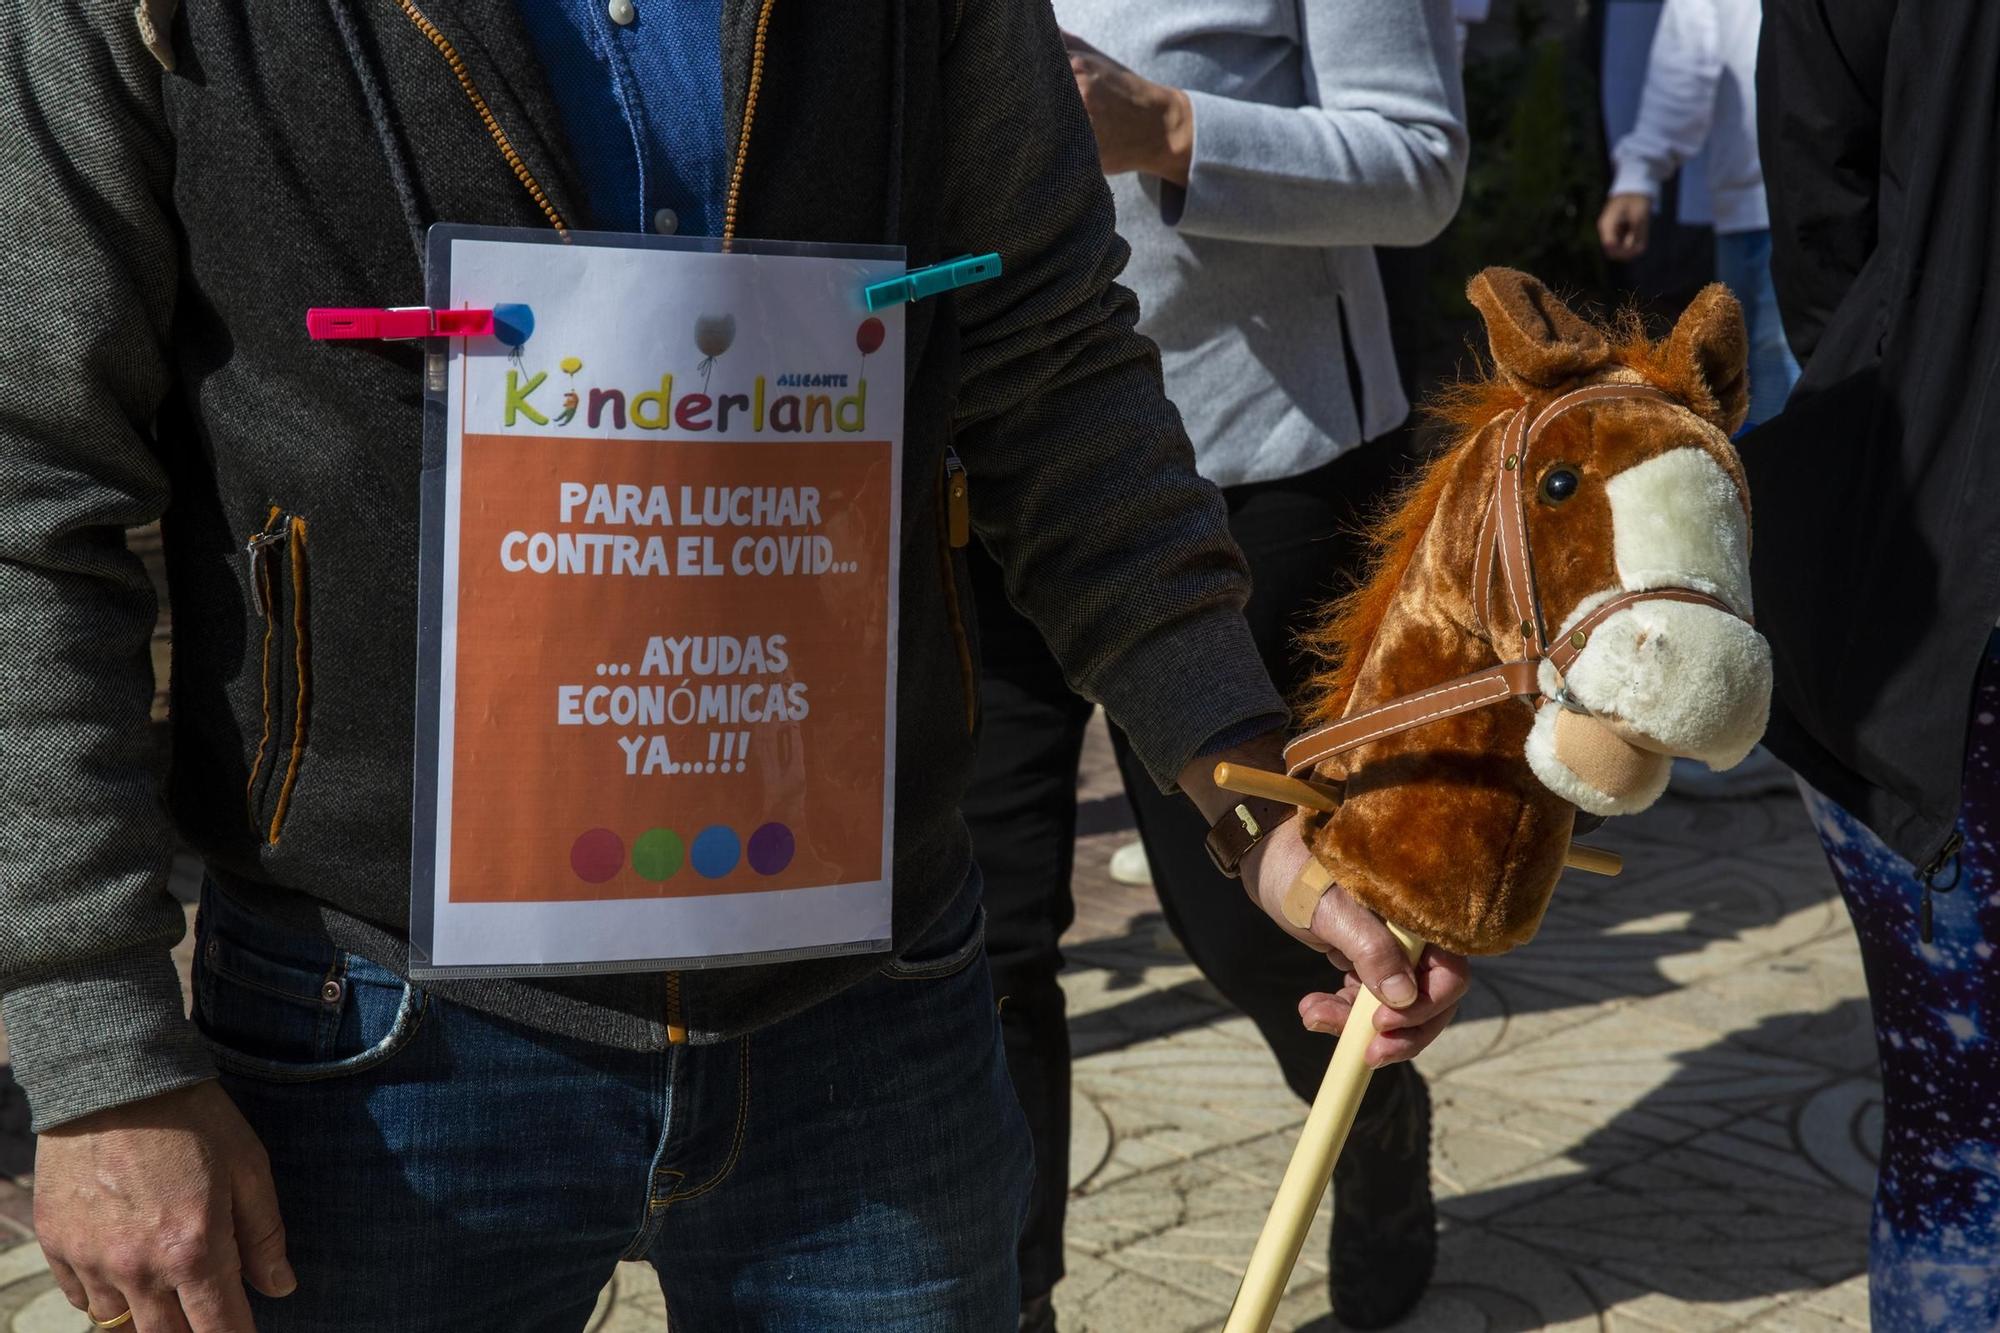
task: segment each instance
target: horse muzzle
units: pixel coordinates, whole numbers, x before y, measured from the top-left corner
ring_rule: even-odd
[[[1545,665],[1545,691],[1556,701],[1542,706],[1528,744],[1528,759],[1543,782],[1582,808],[1601,815],[1631,813],[1650,805],[1664,790],[1673,757],[1697,758],[1718,771],[1735,766],[1758,743],[1767,725],[1772,685],[1770,646],[1747,621],[1711,605],[1661,599],[1635,601],[1597,625],[1560,680]]]

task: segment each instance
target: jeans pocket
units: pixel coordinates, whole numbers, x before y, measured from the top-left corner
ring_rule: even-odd
[[[985,908],[975,900],[963,917],[955,906],[909,950],[881,967],[882,974],[895,980],[925,980],[949,977],[963,970],[981,954],[984,945],[986,916]]]
[[[322,941],[257,918],[210,886],[203,893],[194,966],[194,1019],[219,1067],[227,1072],[268,1082],[305,1082],[341,1077],[380,1065],[402,1050],[415,1034],[426,1009],[426,992]]]

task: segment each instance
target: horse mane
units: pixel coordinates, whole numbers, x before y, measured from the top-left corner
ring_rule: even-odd
[[[1444,386],[1421,404],[1421,414],[1452,441],[1439,448],[1404,484],[1396,496],[1362,529],[1363,540],[1376,551],[1364,578],[1328,606],[1319,623],[1301,636],[1300,643],[1326,665],[1312,682],[1313,696],[1305,720],[1314,725],[1339,718],[1352,692],[1368,647],[1399,593],[1404,578],[1428,530],[1456,462],[1497,418],[1522,406],[1527,401],[1520,389],[1477,357],[1480,375]],[[1605,332],[1612,352],[1603,369],[1628,368],[1669,392],[1684,396],[1688,391],[1646,331],[1641,315],[1628,307]]]
[[[1301,645],[1325,664],[1312,683],[1313,696],[1304,720],[1313,725],[1339,718],[1353,689],[1368,647],[1393,604],[1454,473],[1454,464],[1492,419],[1525,401],[1517,392],[1495,379],[1453,385],[1423,407],[1424,417],[1452,430],[1452,442],[1438,449],[1362,529],[1362,541],[1375,551],[1364,577],[1327,607],[1318,624],[1301,636]]]

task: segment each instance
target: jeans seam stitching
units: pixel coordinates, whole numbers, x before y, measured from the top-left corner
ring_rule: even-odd
[[[660,1206],[661,1210],[675,1203],[696,1199],[716,1188],[731,1175],[739,1161],[746,1134],[751,1092],[750,1038],[747,1034],[741,1038],[741,1053],[739,1075],[739,1105],[732,1144],[727,1158],[714,1176],[694,1189],[669,1195]]]
[[[325,1008],[325,1003],[319,991],[309,994],[286,990],[272,984],[255,979],[221,962],[219,958],[215,961],[204,960],[206,970],[216,976],[225,977],[232,983],[255,990],[271,997],[295,1003],[303,1007],[318,1009]]]
[[[672,1046],[656,1054],[654,1098],[665,1106],[659,1139],[647,1169],[644,1200],[634,1239],[622,1258],[628,1261],[643,1259],[656,1241],[663,1224],[665,1201],[658,1190],[662,1175],[673,1175],[677,1182],[685,1173],[658,1164],[667,1156],[669,1143],[675,1128],[675,1116],[680,1109],[679,1099],[671,1092],[687,1046]]]
[[[643,1260],[657,1239],[662,1226],[667,1204],[672,1200],[657,1198],[654,1192],[654,1183],[662,1173],[682,1177],[685,1173],[669,1168],[659,1168],[649,1178],[646,1205],[642,1223],[632,1243],[621,1257],[621,1261],[632,1262]]]
[[[678,1169],[662,1167],[652,1173],[655,1183],[671,1176],[671,1186],[664,1192],[657,1187],[649,1191],[649,1209],[663,1208],[677,1196],[674,1192],[685,1179],[687,1172]]]

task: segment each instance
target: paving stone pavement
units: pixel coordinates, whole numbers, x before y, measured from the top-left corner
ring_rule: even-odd
[[[1562,886],[1538,940],[1512,957],[1481,961],[1462,1017],[1421,1060],[1437,1100],[1434,1169],[1444,1220],[1437,1283],[1405,1328],[1415,1333],[1518,1333],[1529,1329],[1826,1332],[1866,1328],[1865,1234],[1880,1113],[1864,986],[1851,931],[1796,799],[1778,796],[1727,805],[1671,800],[1592,839],[1625,853],[1627,872],[1615,880],[1572,875]],[[1111,884],[1103,866],[1130,826],[1101,734],[1085,754],[1077,913],[1066,976],[1077,1055],[1069,1273],[1057,1296],[1065,1333],[1170,1333],[1218,1328],[1303,1116],[1249,1021],[1233,1014],[1172,944],[1148,890]],[[60,1298],[27,1234],[31,1162],[17,1090],[0,1080],[0,1329],[10,1333],[79,1333],[88,1328]],[[650,1270],[626,1264],[601,1299],[592,1333],[663,1329],[663,1302]],[[1329,1333],[1324,1207],[1277,1327]]]

